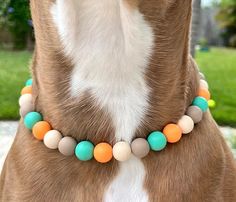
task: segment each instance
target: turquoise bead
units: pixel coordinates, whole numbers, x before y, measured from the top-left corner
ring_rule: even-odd
[[[37,112],[30,112],[27,114],[26,115],[24,119],[24,125],[27,127],[25,128],[32,129],[34,125],[38,122],[43,120],[43,118],[41,114]]]
[[[199,96],[194,99],[192,104],[195,106],[197,106],[204,112],[206,112],[208,108],[208,103],[206,99],[202,97]]]
[[[156,131],[154,132],[152,132],[148,137],[148,139],[147,139],[151,149],[155,151],[159,151],[163,150],[166,146],[167,142],[167,140],[165,136],[162,132]]]
[[[75,149],[75,154],[78,159],[82,161],[87,161],[92,159],[93,158],[94,146],[91,142],[87,141],[83,141],[79,143],[78,143]]]
[[[28,79],[25,84],[25,86],[31,86],[33,84],[33,80],[32,79]]]

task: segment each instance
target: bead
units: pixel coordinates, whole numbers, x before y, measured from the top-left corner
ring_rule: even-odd
[[[105,163],[109,162],[112,158],[113,157],[112,146],[107,143],[99,143],[99,144],[95,146],[94,151],[94,157],[97,161],[101,163]]]
[[[75,149],[75,154],[78,159],[82,161],[87,161],[92,159],[93,158],[94,146],[91,142],[87,141],[80,141],[82,142],[78,143]]]
[[[179,120],[177,124],[181,129],[183,134],[187,134],[191,132],[192,132],[192,131],[194,127],[194,123],[191,117],[190,117],[186,115],[182,116],[180,120]]]
[[[209,100],[211,95],[210,96],[210,92],[206,89],[203,88],[199,89],[198,96],[203,97],[207,100]]]
[[[76,145],[77,145],[77,143],[75,139],[71,137],[63,137],[60,141],[58,146],[58,150],[61,151],[59,152],[65,156],[72,156],[74,154]]]
[[[122,162],[128,160],[131,156],[131,150],[130,146],[127,142],[121,141],[122,142],[117,142],[113,147],[113,155],[115,159]]]
[[[139,158],[143,158],[148,155],[148,154],[150,150],[150,149],[149,145],[146,139],[142,138],[138,138],[134,140],[133,141],[131,144],[131,148],[132,152],[135,156]]]
[[[23,94],[19,99],[19,104],[21,107],[27,105],[34,103],[33,102],[33,98],[32,94]]]
[[[202,120],[203,114],[202,110],[197,106],[190,106],[187,110],[186,115],[187,115],[192,118],[192,119],[195,124],[200,122]]]
[[[32,86],[26,86],[22,89],[21,94],[21,95],[28,94],[32,94]]]
[[[147,139],[151,149],[155,151],[159,151],[163,150],[166,146],[167,142],[167,140],[165,136],[162,132],[156,131],[154,132],[152,132],[148,137],[148,139]]]
[[[20,107],[20,115],[21,117],[25,117],[27,113],[28,114],[29,112],[33,112],[34,111],[34,107],[33,104],[27,104],[29,105],[24,105]]]
[[[31,86],[33,84],[33,80],[32,79],[28,79],[25,84],[25,86]]]
[[[202,97],[199,96],[194,99],[192,104],[195,106],[197,106],[204,112],[206,112],[208,108],[208,103],[206,99]]]
[[[43,118],[41,114],[37,112],[30,112],[27,114],[26,115],[24,119],[24,125],[27,127],[25,128],[32,129],[35,124],[40,121],[42,121]]]
[[[201,80],[202,78],[204,80],[205,79],[205,75],[201,72],[199,72],[199,76]]]
[[[216,106],[216,102],[215,101],[211,99],[211,100],[208,101],[208,104],[210,108],[215,108]]]
[[[205,80],[201,79],[200,80],[200,88],[203,88],[208,89],[209,88],[208,84]]]
[[[57,149],[60,141],[62,138],[62,136],[60,132],[56,130],[52,130],[48,131],[45,135],[43,141],[44,139],[44,143],[47,148],[52,149]]]
[[[168,124],[163,130],[163,132],[166,137],[168,142],[170,143],[174,143],[178,142],[181,138],[182,137],[182,133],[181,129],[178,125],[174,124]]]
[[[39,121],[41,122],[37,122],[33,127],[32,131],[35,138],[39,140],[43,140],[46,133],[51,130],[51,126],[48,122],[44,121]]]

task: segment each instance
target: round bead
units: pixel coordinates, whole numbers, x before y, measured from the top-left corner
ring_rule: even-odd
[[[32,103],[27,105],[22,105],[20,108],[20,113],[21,117],[25,117],[27,113],[28,114],[30,112],[34,111],[34,106]]]
[[[206,99],[202,97],[199,96],[194,99],[192,104],[195,106],[197,106],[204,112],[206,112],[208,108],[208,103]]]
[[[163,132],[166,137],[168,142],[171,143],[175,143],[179,141],[181,139],[182,135],[182,131],[180,127],[178,125],[174,124],[168,124],[163,130]]]
[[[45,135],[43,141],[44,139],[44,143],[47,148],[52,149],[57,149],[60,141],[62,138],[62,136],[60,132],[56,130],[52,130],[48,131]]]
[[[204,79],[203,80],[205,79],[205,75],[201,72],[199,72],[200,79]]]
[[[92,159],[93,157],[94,150],[94,146],[91,142],[87,141],[83,141],[79,143],[78,143],[75,149],[75,154],[78,159],[82,161],[87,161]]]
[[[148,137],[148,142],[149,144],[151,149],[155,151],[159,151],[163,150],[166,146],[167,144],[167,140],[165,136],[162,132],[156,131],[154,132],[152,132]]]
[[[43,140],[46,133],[51,130],[51,126],[48,122],[44,121],[39,121],[41,122],[37,122],[33,127],[32,131],[35,138],[39,140]]]
[[[210,96],[210,92],[206,89],[203,88],[199,89],[198,96],[203,97],[207,100],[209,100],[211,95]]]
[[[32,94],[32,86],[26,86],[22,89],[21,94],[21,95],[28,94]]]
[[[211,99],[211,100],[208,101],[208,104],[210,108],[215,108],[216,106],[216,102],[215,101]]]
[[[41,114],[37,112],[30,112],[27,114],[26,115],[24,119],[24,125],[27,127],[25,128],[32,129],[34,125],[38,122],[43,120],[43,118]]]
[[[209,88],[208,84],[205,80],[201,79],[200,80],[200,88],[203,88],[208,89]]]
[[[135,156],[139,158],[143,158],[148,155],[148,154],[150,150],[150,149],[149,145],[146,139],[142,138],[138,138],[134,140],[133,141],[131,144],[131,148],[132,152]]]
[[[113,155],[112,149],[111,145],[110,145],[107,143],[99,143],[99,144],[95,146],[94,151],[94,157],[98,162],[102,163],[106,163],[110,161],[112,159]]]
[[[33,99],[32,94],[23,94],[19,99],[19,104],[21,107],[27,105],[32,104],[33,103]]]
[[[115,159],[122,162],[128,160],[131,156],[131,150],[130,146],[127,142],[121,141],[122,142],[117,142],[113,147],[113,155]]]
[[[33,79],[28,79],[25,84],[25,86],[31,86],[33,83]]]
[[[192,119],[195,124],[200,122],[202,120],[203,114],[202,110],[198,107],[196,106],[190,106],[187,110],[186,115],[187,115],[192,118]]]
[[[194,123],[191,117],[190,117],[186,115],[184,115],[184,117],[183,115],[179,121],[178,120],[178,125],[181,129],[183,134],[187,134],[191,132],[192,132],[192,131],[194,127]]]
[[[59,152],[65,156],[70,156],[74,154],[76,145],[77,145],[77,143],[75,139],[71,137],[63,137],[60,141],[58,146],[58,150],[61,151]]]

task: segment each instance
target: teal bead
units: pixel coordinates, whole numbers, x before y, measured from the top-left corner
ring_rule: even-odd
[[[92,159],[93,158],[94,146],[91,142],[87,141],[83,141],[79,143],[78,143],[75,149],[75,154],[78,159],[82,161],[87,161]]]
[[[154,132],[152,132],[148,137],[148,139],[147,139],[151,149],[155,151],[159,151],[163,150],[166,146],[167,144],[167,140],[165,136],[162,132],[156,131]]]
[[[27,127],[25,128],[32,129],[34,125],[38,122],[43,120],[43,118],[41,114],[37,112],[29,112],[24,118],[24,125]]]
[[[192,105],[199,107],[203,112],[206,112],[208,108],[208,103],[206,99],[202,97],[198,96],[199,97],[196,97],[193,101]]]
[[[33,80],[32,79],[28,79],[25,84],[25,86],[31,86],[33,84]]]

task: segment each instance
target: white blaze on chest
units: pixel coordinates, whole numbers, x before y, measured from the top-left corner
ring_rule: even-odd
[[[154,41],[153,39],[152,30],[139,11],[128,7],[123,0],[56,0],[56,2],[52,7],[52,13],[54,22],[58,29],[61,40],[64,46],[65,54],[74,62],[74,68],[71,75],[71,81],[70,85],[71,95],[75,97],[79,97],[84,92],[89,90],[99,106],[107,111],[112,119],[115,130],[116,141],[124,140],[130,142],[135,135],[135,132],[145,115],[145,113],[148,108],[148,100],[149,90],[145,80],[145,74],[151,54]],[[136,159],[132,161],[133,165],[145,173],[142,163]],[[121,168],[122,176],[132,175],[126,168]],[[138,180],[133,183],[142,183],[142,181]]]

